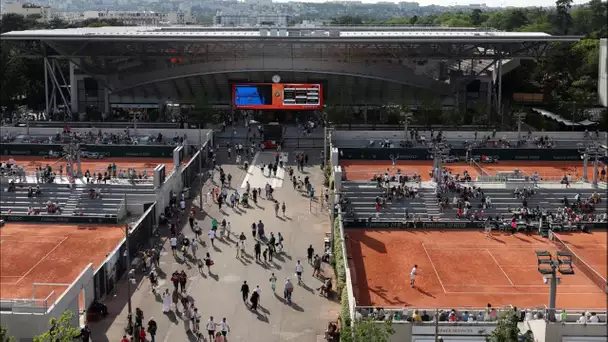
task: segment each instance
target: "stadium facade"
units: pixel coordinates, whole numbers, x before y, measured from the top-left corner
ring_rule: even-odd
[[[1,38],[14,44],[24,57],[44,58],[47,75],[47,108],[51,109],[63,105],[74,113],[83,113],[87,107],[94,107],[105,113],[116,107],[162,108],[168,103],[193,103],[202,95],[214,106],[230,108],[233,96],[231,84],[242,82],[270,83],[276,74],[283,82],[323,84],[324,103],[354,106],[396,104],[414,106],[430,101],[445,108],[472,109],[490,112],[501,107],[501,75],[518,66],[521,59],[542,57],[553,42],[576,42],[580,37],[550,35],[543,33],[516,33],[466,28],[386,27],[261,28],[216,28],[187,26],[183,27],[114,27],[19,31],[4,33]],[[64,75],[56,60],[70,60],[69,75]],[[70,89],[68,93],[52,89]]]

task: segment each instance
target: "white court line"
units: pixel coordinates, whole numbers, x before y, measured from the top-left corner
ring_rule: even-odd
[[[445,284],[446,287],[489,287],[506,288],[510,288],[514,287],[519,288],[544,288],[549,285],[513,285],[515,286],[509,285],[498,285],[476,284]],[[592,288],[597,288],[597,285],[564,285],[560,284],[560,288],[568,287],[579,288],[583,288],[587,287]]]
[[[490,251],[491,250],[487,249],[486,250],[494,261],[498,267],[502,272],[505,276],[511,285],[514,286],[514,284],[502,267],[500,265],[496,259]]]
[[[527,293],[521,292],[470,292],[462,291],[464,292],[453,291],[449,291],[448,294],[464,294],[487,295],[547,295],[550,291],[544,292],[525,292]],[[597,295],[603,292],[599,291],[591,293],[582,292],[570,293],[559,292],[559,295]]]
[[[429,260],[434,271],[441,286],[444,292],[444,293],[448,293],[445,289],[437,270],[423,242],[422,245],[422,246]]]
[[[20,281],[30,273],[40,264],[52,253],[65,241],[66,241],[68,237],[67,236],[61,241],[44,256],[19,279],[15,284],[19,283]]]

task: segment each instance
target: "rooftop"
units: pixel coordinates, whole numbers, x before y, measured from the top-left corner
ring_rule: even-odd
[[[152,38],[161,40],[188,39],[215,39],[219,38],[254,39],[258,38],[269,39],[329,39],[346,40],[371,39],[390,39],[395,42],[416,41],[449,41],[454,40],[481,41],[577,41],[581,37],[569,36],[553,36],[540,32],[507,32],[469,28],[417,27],[329,27],[307,28],[250,28],[238,27],[234,28],[194,26],[152,27],[130,27],[71,28],[67,29],[43,30],[13,31],[2,35],[2,39],[19,40],[50,39],[114,39],[139,39]]]

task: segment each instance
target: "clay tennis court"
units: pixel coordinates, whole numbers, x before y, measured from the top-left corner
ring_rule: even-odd
[[[51,294],[50,301],[54,301],[66,290],[68,286],[39,286],[33,287],[33,283],[71,284],[89,263],[93,263],[96,269],[105,261],[107,255],[115,249],[124,236],[123,226],[36,224],[7,223],[4,227],[0,228],[0,299],[33,299],[35,290],[35,299],[40,300],[45,299]]]
[[[490,175],[494,175],[498,172],[511,171],[517,169],[525,173],[530,176],[536,171],[543,178],[547,180],[559,180],[565,175],[570,174],[574,180],[578,181],[583,178],[584,167],[582,161],[571,162],[551,161],[500,161],[495,164],[479,164],[485,172],[486,172]],[[593,178],[593,163],[588,163],[587,176],[590,182]],[[604,165],[600,163],[600,170]]]
[[[397,160],[394,168],[391,161],[369,160],[348,160],[339,162],[345,171],[348,180],[370,180],[374,174],[383,174],[388,169],[394,174],[399,168],[402,172],[411,176],[414,172],[421,176],[423,181],[429,181],[433,165],[433,161],[413,161]],[[465,170],[474,178],[480,175],[474,167],[463,162],[454,163],[444,164],[444,167],[448,168],[453,174],[457,173],[462,175]]]
[[[164,164],[168,173],[173,169],[173,160],[169,158],[132,158],[123,157],[119,158],[106,158],[97,160],[85,159],[81,160],[81,165],[83,174],[87,169],[91,172],[105,172],[109,164],[115,163],[118,170],[132,168],[140,172],[146,169],[149,175],[151,175],[155,167],[160,164]],[[29,176],[37,167],[42,166],[51,165],[55,170],[61,163],[65,165],[67,162],[63,159],[50,159],[37,156],[0,156],[0,162],[4,162],[12,158],[16,161],[17,165],[25,166]]]
[[[520,307],[537,307],[549,304],[549,286],[543,283],[542,275],[537,270],[536,250],[558,251],[556,246],[547,239],[536,236],[494,234],[494,238],[485,238],[482,231],[417,231],[349,229],[347,243],[353,281],[358,306],[367,306],[401,307],[408,306],[427,308],[466,307],[484,307],[489,303],[496,307],[511,304]],[[558,287],[557,306],[561,308],[601,308],[606,302],[608,295],[574,266],[575,274],[561,277],[561,283]],[[606,253],[605,234],[591,234],[595,240],[579,246],[592,253]],[[410,271],[415,263],[419,266],[415,289],[410,287]],[[605,270],[606,262],[598,257],[591,262]]]
[[[574,180],[578,180],[582,178],[583,168],[583,162],[537,161],[500,161],[495,164],[479,164],[486,174],[494,176],[498,172],[511,172],[516,169],[521,171],[530,176],[536,171],[545,180],[557,181],[567,174],[571,174]],[[415,172],[422,176],[422,181],[429,181],[433,163],[430,161],[414,161],[398,160],[394,169],[391,161],[365,160],[346,160],[340,162],[346,173],[347,179],[352,180],[370,180],[374,174],[380,174],[385,172],[387,168],[393,173],[398,169],[408,174]],[[463,162],[449,163],[443,165],[453,173],[458,173],[462,175],[466,169],[473,179],[481,175],[475,167]],[[587,173],[590,182],[593,178],[593,165],[589,163]],[[600,164],[600,169],[606,165]]]
[[[577,256],[585,261],[589,266],[595,270],[606,279],[608,278],[608,250],[605,248],[608,240],[608,232],[599,232],[599,231],[592,234],[580,234],[576,233],[566,234],[556,234],[558,238],[568,246]]]

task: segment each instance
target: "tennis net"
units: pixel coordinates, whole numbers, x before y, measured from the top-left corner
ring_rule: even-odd
[[[563,252],[569,252],[572,256],[572,262],[574,266],[583,273],[594,283],[603,291],[606,293],[608,292],[608,284],[606,279],[595,270],[591,267],[582,259],[564,242],[552,232],[551,236],[554,243],[559,250]]]
[[[471,158],[471,163],[480,174],[482,176],[489,176],[489,175],[477,162],[472,159]]]

